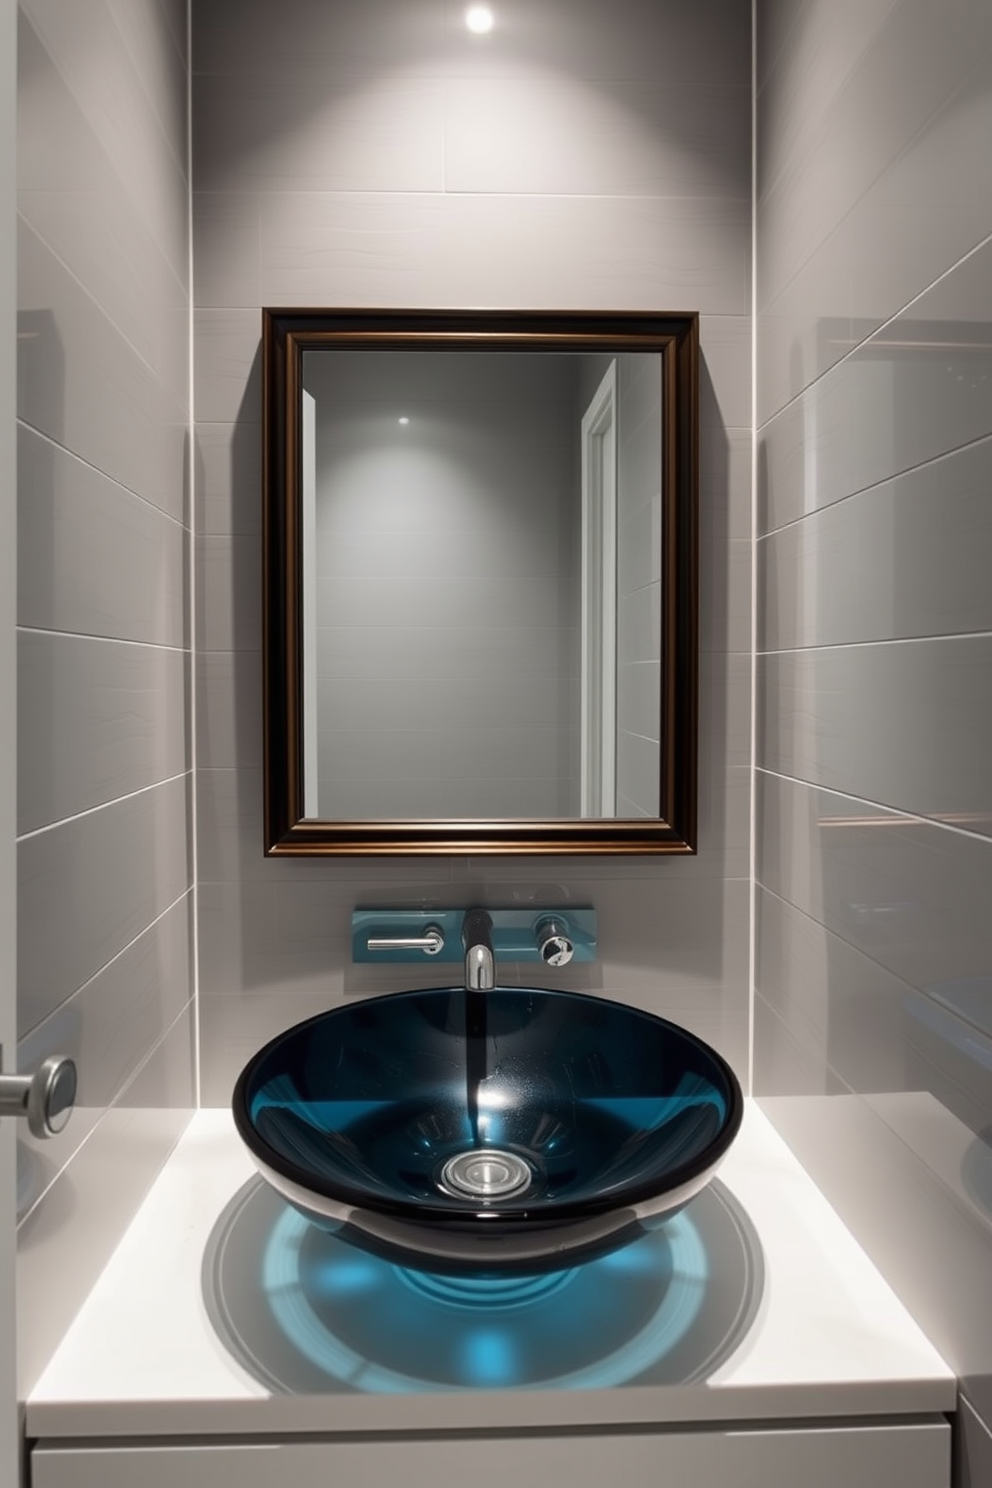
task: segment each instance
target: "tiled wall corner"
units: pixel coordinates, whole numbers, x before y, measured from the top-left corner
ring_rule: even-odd
[[[992,605],[988,576],[992,562],[992,221],[987,140],[992,118],[992,12],[963,3],[935,8],[882,0],[856,6],[813,1],[758,14],[757,340],[758,370],[755,1085],[758,1096],[959,1374],[978,1421],[971,1443],[981,1457],[992,1412],[991,1205],[977,1174],[988,1171],[992,1044]]]
[[[187,698],[192,674],[188,614],[189,501],[187,65],[184,10],[169,0],[22,1],[19,17],[18,570],[19,917],[18,1026],[20,1067],[31,1070],[52,1052],[74,1057],[80,1078],[78,1106],[64,1133],[49,1142],[19,1141],[18,1331],[20,1390],[28,1390],[177,1138],[192,1106],[192,847],[188,825],[191,767]]]

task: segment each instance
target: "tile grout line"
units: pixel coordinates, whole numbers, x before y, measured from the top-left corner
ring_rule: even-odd
[[[874,639],[854,641],[811,643],[804,646],[782,647],[757,651],[756,655],[763,657],[798,655],[809,655],[820,652],[847,651],[857,649],[874,649],[884,647],[908,647],[937,643],[992,639],[992,630],[977,630],[901,637],[881,637]]]
[[[191,930],[193,1099],[196,1110],[202,1107],[200,992],[198,786],[197,779],[197,623],[196,582],[198,571],[197,550],[195,429],[195,303],[193,213],[193,117],[192,0],[186,0],[186,126],[188,301],[188,418],[187,479],[189,502],[188,614],[190,647],[189,717],[190,761],[190,807],[189,828],[192,838],[190,857],[192,868]]]
[[[185,528],[181,519],[175,517],[151,500],[125,484],[116,477],[101,468],[67,445],[61,443],[44,430],[33,424],[20,415],[16,421],[18,426],[105,481],[117,491],[125,494],[139,502],[152,513],[185,532]]]
[[[837,799],[849,801],[878,813],[877,821],[880,826],[906,825],[910,823],[958,835],[992,848],[992,838],[985,834],[973,831],[937,817],[930,817],[854,794],[761,765],[756,768],[763,775],[801,787],[809,791],[821,792]]]
[[[764,542],[805,523],[814,521],[817,517],[841,508],[850,502],[877,492],[940,464],[953,459],[984,444],[992,444],[992,433],[987,432],[915,463],[826,502],[757,535],[757,541]]]
[[[73,641],[78,640],[109,645],[118,645],[152,651],[159,651],[184,656],[191,653],[191,648],[186,645],[172,645],[161,642],[149,641],[111,635],[102,635],[90,632],[50,628],[20,624],[16,628],[18,634],[42,636]]]
[[[16,839],[17,845],[29,841],[42,835],[107,810],[124,802],[130,801],[175,782],[184,780],[192,771],[187,768],[181,772],[119,796],[63,818],[19,835]]]
[[[964,253],[952,264],[941,272],[898,309],[879,323],[869,334],[865,336],[828,367],[817,373],[811,382],[790,397],[761,423],[759,432],[766,431],[775,420],[805,397],[810,391],[832,375],[883,333],[892,327],[911,309],[971,259],[982,251],[992,246],[992,233],[989,233]]]
[[[18,1039],[19,1044],[35,1036],[40,1029],[52,1018],[83,993],[133,948],[151,931],[164,921],[189,893],[190,889],[186,888],[169,904],[82,983],[76,987]]]

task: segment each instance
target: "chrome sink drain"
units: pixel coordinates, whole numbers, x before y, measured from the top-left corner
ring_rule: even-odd
[[[457,1155],[446,1162],[440,1175],[440,1187],[454,1196],[478,1199],[499,1199],[518,1194],[529,1188],[534,1180],[532,1170],[525,1161],[513,1153],[496,1149],[475,1149]]]

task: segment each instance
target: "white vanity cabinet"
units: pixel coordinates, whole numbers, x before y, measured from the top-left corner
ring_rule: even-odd
[[[721,1203],[746,1220],[752,1284],[747,1308],[740,1305],[730,1257],[691,1204],[699,1246],[679,1249],[666,1229],[673,1278],[683,1260],[701,1299],[658,1367],[616,1370],[623,1350],[601,1353],[611,1316],[598,1279],[578,1289],[579,1300],[535,1336],[554,1337],[566,1360],[541,1388],[456,1387],[435,1373],[442,1315],[390,1305],[380,1310],[381,1329],[363,1333],[364,1353],[342,1324],[346,1305],[338,1292],[315,1332],[284,1258],[286,1210],[249,1245],[240,1241],[256,1178],[227,1111],[198,1112],[25,1406],[34,1488],[447,1488],[765,1488],[948,1488],[956,1380],[758,1109],[748,1102],[741,1131],[719,1172]],[[644,1338],[671,1311],[667,1300],[636,1312],[635,1343]],[[349,1250],[344,1263],[353,1286],[368,1274],[368,1260]],[[610,1366],[608,1378],[579,1358],[589,1340]],[[377,1293],[358,1289],[352,1315],[367,1319]],[[724,1337],[722,1312],[706,1310],[721,1296],[739,1323]]]
[[[572,1488],[816,1488],[880,1488],[950,1488],[950,1428],[945,1418],[935,1417],[901,1424],[831,1425],[521,1437],[503,1436],[386,1440],[176,1445],[94,1446],[39,1444],[33,1455],[32,1488],[264,1488],[283,1483],[300,1488],[441,1488],[463,1482],[482,1488],[567,1485]]]

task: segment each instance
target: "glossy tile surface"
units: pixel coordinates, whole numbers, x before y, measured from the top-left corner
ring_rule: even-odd
[[[806,5],[761,93],[763,121],[758,146],[759,199],[758,312],[776,327],[765,349],[759,381],[759,418],[762,422],[836,360],[837,352],[817,343],[816,329],[824,316],[869,320],[868,332],[898,312],[989,232],[986,137],[990,113],[989,79],[992,74],[992,27],[985,12],[959,0],[938,13],[882,0],[840,17],[820,4]]]
[[[988,1342],[991,1311],[987,1284],[989,1224],[956,1202],[941,1173],[933,1169],[913,1148],[913,1122],[905,1122],[906,1095],[884,1093],[868,1099],[840,1092],[827,1096],[770,1096],[759,1103],[821,1189],[831,1194],[838,1213],[902,1296],[912,1300],[914,1313],[957,1376],[960,1390],[983,1422],[992,1404],[992,1377],[988,1365]],[[925,1090],[909,1098],[918,1122],[942,1124],[946,1115]],[[954,1265],[933,1265],[937,1257],[954,1257]]]
[[[298,193],[278,193],[278,211],[269,211],[270,197],[261,196],[261,304],[330,304],[329,289],[335,287],[335,298],[353,305],[489,305],[526,308],[696,309],[703,304],[712,314],[743,315],[748,309],[749,210],[746,201],[681,197],[479,194]],[[240,241],[234,250],[235,274],[247,250]],[[222,286],[215,287],[213,305],[227,303]],[[245,297],[239,283],[232,300],[239,306]]]
[[[51,1178],[41,1197],[20,1225],[18,1257],[18,1304],[21,1378],[29,1390],[48,1362],[189,1121],[193,1099],[191,1060],[191,1014],[188,1007],[164,1036],[116,1103],[103,1112],[76,1156],[59,1174],[37,1173],[40,1181]],[[65,1263],[66,1233],[72,1233],[71,1264]]]
[[[749,100],[747,88],[672,84],[660,90],[655,83],[620,83],[598,78],[588,83],[576,79],[506,77],[449,81],[444,94],[445,153],[444,176],[446,190],[463,192],[676,197],[737,195],[747,175]]]
[[[988,581],[992,558],[992,441],[985,438],[781,528],[758,543],[758,651],[767,651],[992,630],[992,588]]]
[[[18,1043],[18,1068],[31,1071],[53,1054],[75,1060],[79,1081],[75,1112],[62,1132],[42,1142],[25,1131],[20,1142],[25,1181],[19,1196],[19,1218],[40,1199],[42,1188],[74,1157],[105,1109],[115,1102],[159,1044],[164,1028],[169,1029],[187,1006],[191,948],[190,897],[187,893],[76,994],[39,1020],[31,1023],[44,1005],[32,1003],[20,1010],[24,1025]]]
[[[992,957],[992,925],[983,910],[992,895],[992,844],[971,833],[946,831],[938,825],[760,771],[757,776],[757,841],[763,884],[771,894],[787,901],[909,984],[921,989],[956,979],[982,976]]]
[[[757,701],[755,1087],[776,1123],[958,1370],[980,1444],[992,1418],[992,1351],[983,1306],[992,1254],[981,1136],[990,1120],[989,919],[992,819],[989,557],[991,534],[992,355],[988,333],[992,266],[988,136],[992,110],[992,13],[963,1],[934,9],[903,0],[811,1],[758,8],[757,269]]]
[[[992,718],[992,636],[981,635],[878,645],[852,646],[772,654],[758,659],[758,742],[760,764],[770,770],[985,835],[992,835],[992,758],[986,746]]]
[[[184,773],[186,766],[186,735],[184,715],[187,658],[182,651],[22,629],[18,643],[19,832],[29,832]],[[48,733],[48,749],[37,748],[37,741]]]
[[[186,797],[188,782],[183,776],[23,839],[18,848],[20,921],[19,982],[27,999],[61,1000],[96,973],[187,888]],[[45,932],[54,917],[60,928],[57,938]]]
[[[186,567],[189,537],[182,525],[130,493],[80,459],[22,424],[18,431],[18,622],[25,627],[176,647],[188,646]]]
[[[954,267],[881,330],[862,341],[862,326],[829,318],[821,322],[816,334],[848,354],[760,431],[759,440],[759,531],[766,532],[988,436],[992,429],[992,354],[980,317],[992,291],[992,244],[984,245]]]
[[[80,1104],[64,1133],[49,1143],[22,1143],[18,1272],[20,1385],[29,1388],[182,1129],[193,1099],[190,930],[191,851],[187,821],[190,674],[189,287],[185,9],[171,0],[24,0],[19,15],[18,619],[20,624],[18,917],[20,1058],[29,1070],[50,1053],[71,1053],[80,1068]]]

